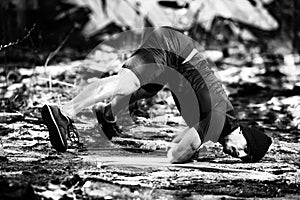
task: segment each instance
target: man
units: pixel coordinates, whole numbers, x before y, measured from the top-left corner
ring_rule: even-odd
[[[233,114],[233,108],[224,91],[221,84],[211,69],[212,63],[197,51],[193,40],[181,33],[171,28],[162,28],[148,28],[144,30],[141,45],[124,64],[121,71],[116,75],[101,79],[89,85],[78,95],[60,109],[56,106],[45,105],[42,110],[42,116],[49,130],[51,144],[57,151],[64,152],[67,148],[66,136],[74,129],[71,119],[84,108],[93,105],[99,123],[109,140],[118,134],[115,116],[121,109],[142,98],[152,98],[165,84],[169,87],[177,107],[189,128],[175,138],[167,153],[171,163],[181,163],[190,160],[202,144],[210,140],[214,142],[221,142],[224,152],[232,156],[240,158],[246,162],[257,162],[264,156],[272,142],[270,138],[258,129],[239,125]],[[108,104],[98,103],[109,98],[113,100]]]

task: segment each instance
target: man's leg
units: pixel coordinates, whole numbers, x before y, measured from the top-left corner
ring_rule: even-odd
[[[109,140],[114,136],[118,136],[121,131],[116,124],[116,120],[115,116],[123,109],[141,99],[154,97],[153,96],[158,93],[157,92],[163,88],[163,85],[157,84],[148,84],[144,86],[143,86],[137,90],[137,91],[130,95],[124,96],[117,96],[113,99],[111,103],[105,105],[103,104],[99,104],[95,105],[94,109],[98,122],[101,126],[103,131]]]
[[[113,99],[110,106],[111,108],[111,114],[115,116],[116,115],[123,109],[130,105],[131,105],[139,100],[151,98],[156,95],[158,91],[160,91],[163,87],[163,85],[157,84],[148,84],[144,86],[143,86],[140,88],[135,92],[130,95],[124,96],[118,96]],[[111,119],[112,119],[111,116],[107,116]]]
[[[92,104],[91,105],[95,103],[95,99],[93,97],[97,92],[96,90],[101,89],[98,87],[102,87],[104,85],[109,84],[109,85],[115,80],[116,76],[112,76],[108,77],[99,79],[83,88],[83,90],[76,96],[71,100],[63,105],[62,108],[63,112],[69,116],[75,118],[76,116],[85,106],[82,105]]]
[[[137,90],[140,86],[139,80],[136,76],[131,70],[127,69],[123,69],[118,75],[116,75],[98,80],[84,88],[84,90],[79,93],[76,97],[69,102],[63,105],[62,109],[64,113],[71,117],[75,117],[77,113],[79,113],[82,109],[90,106],[109,98],[113,98],[117,96],[126,96],[131,94]]]
[[[117,96],[125,96],[130,94],[136,91],[140,86],[140,82],[136,75],[132,71],[128,69],[123,69],[119,74],[108,78],[101,79],[89,85],[78,95],[72,100],[63,106],[62,111],[56,106],[44,105],[42,109],[42,116],[45,124],[48,128],[50,137],[50,141],[53,147],[58,151],[63,152],[67,150],[67,142],[66,138],[70,135],[70,128],[73,127],[71,118],[73,117],[84,108],[92,105],[100,101]]]

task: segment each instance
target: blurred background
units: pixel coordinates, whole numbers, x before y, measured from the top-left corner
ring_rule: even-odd
[[[64,41],[63,49],[60,53],[64,52],[69,59],[83,58],[87,52],[108,36],[126,30],[132,30],[144,27],[170,26],[184,31],[207,49],[221,50],[225,57],[237,50],[242,51],[254,47],[259,53],[276,55],[282,57],[288,54],[298,54],[300,45],[299,34],[300,29],[298,25],[300,21],[300,2],[296,0],[281,1],[277,0],[221,0],[217,2],[210,0],[124,0],[56,0],[52,1],[32,0],[1,0],[0,5],[0,45],[0,61],[2,66],[6,62],[26,61],[28,65],[45,62],[47,53],[54,50]]]

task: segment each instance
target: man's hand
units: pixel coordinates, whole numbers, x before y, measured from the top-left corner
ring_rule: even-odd
[[[173,163],[182,163],[187,161],[192,158],[192,157],[197,151],[200,147],[201,145],[201,140],[195,128],[191,128],[175,137],[170,146],[168,150],[167,156],[170,162]]]

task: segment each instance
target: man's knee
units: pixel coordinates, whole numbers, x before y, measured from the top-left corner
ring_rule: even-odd
[[[118,75],[118,79],[116,89],[116,95],[124,96],[127,95],[131,94],[136,91],[140,88],[140,82],[138,78],[131,70],[127,69],[122,69],[122,70]]]

